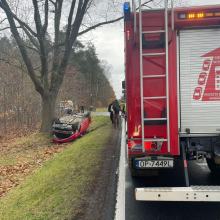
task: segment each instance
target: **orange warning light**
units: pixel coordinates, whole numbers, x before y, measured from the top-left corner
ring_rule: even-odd
[[[193,13],[189,13],[188,16],[189,19],[191,19],[195,18],[195,14]]]
[[[205,17],[213,17],[215,15],[213,13],[209,12],[210,13],[205,13]]]
[[[204,13],[198,13],[197,16],[197,18],[203,18],[204,17]]]
[[[198,19],[207,18],[220,17],[220,11],[215,11],[217,12],[194,12],[184,13],[180,13],[178,16],[179,19],[191,19],[189,20],[196,19],[194,20]]]

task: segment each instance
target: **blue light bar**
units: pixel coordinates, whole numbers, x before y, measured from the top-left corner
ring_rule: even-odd
[[[124,19],[125,21],[129,21],[131,19],[131,15],[130,4],[129,2],[125,2],[123,7],[124,11]]]
[[[124,5],[124,13],[126,13],[130,12],[130,3],[129,2],[125,2]]]

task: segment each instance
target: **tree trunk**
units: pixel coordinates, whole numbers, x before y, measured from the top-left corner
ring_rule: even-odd
[[[55,107],[57,96],[56,94],[50,94],[52,95],[42,96],[42,118],[41,127],[40,131],[43,132],[50,132],[51,130],[53,121],[55,117]]]

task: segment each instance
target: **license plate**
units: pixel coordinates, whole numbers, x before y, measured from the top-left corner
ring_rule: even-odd
[[[172,168],[174,164],[173,159],[164,160],[166,159],[161,160],[157,160],[141,159],[135,159],[135,167],[140,169],[155,168]]]

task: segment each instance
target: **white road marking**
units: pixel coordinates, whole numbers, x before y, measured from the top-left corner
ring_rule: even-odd
[[[125,220],[125,143],[126,145],[125,136],[125,123],[123,119],[122,121],[122,126],[121,145],[120,155],[119,166],[119,173],[117,191],[116,203],[115,220]]]

